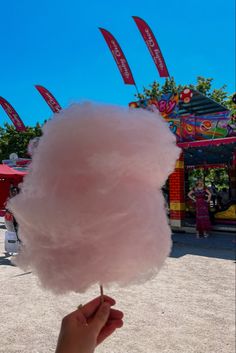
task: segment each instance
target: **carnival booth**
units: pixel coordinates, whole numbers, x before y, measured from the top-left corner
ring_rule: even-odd
[[[0,216],[4,216],[5,212],[5,204],[9,196],[10,187],[12,186],[16,186],[23,181],[23,179],[27,172],[15,169],[5,164],[0,164]]]
[[[228,138],[187,142],[177,144],[184,150],[181,157],[177,163],[175,171],[169,178],[170,206],[170,222],[173,229],[182,229],[195,226],[195,204],[188,198],[187,194],[194,185],[190,183],[196,181],[191,176],[193,172],[203,179],[206,187],[208,187],[212,193],[212,198],[209,210],[212,223],[214,229],[232,231],[236,231],[236,141],[236,137],[228,137]],[[219,188],[221,184],[228,186]],[[216,190],[214,194],[213,185]]]
[[[218,187],[217,194],[210,204],[210,213],[213,226],[213,229],[220,229],[230,231],[236,231],[236,117],[231,114],[231,112],[221,105],[197,91],[186,88],[182,92],[171,94],[167,94],[157,99],[142,100],[137,102],[131,102],[129,107],[136,108],[142,108],[160,112],[163,118],[167,121],[172,132],[176,135],[177,143],[182,149],[181,158],[177,161],[175,171],[171,175],[165,188],[168,192],[169,213],[170,221],[173,230],[184,230],[195,225],[195,206],[191,202],[187,195],[195,180],[197,175],[204,179],[206,187],[211,188],[216,182]],[[223,191],[224,193],[224,201],[228,201],[223,203]]]

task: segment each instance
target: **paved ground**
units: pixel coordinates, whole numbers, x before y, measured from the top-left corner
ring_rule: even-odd
[[[134,286],[123,289],[107,289],[106,292],[117,299],[118,305],[125,313],[125,326],[120,330],[97,350],[98,353],[235,353],[235,309],[234,305],[235,293],[234,247],[232,235],[215,234],[211,239],[195,240],[192,235],[182,234],[175,234],[173,251],[157,278],[141,286]],[[45,353],[54,352],[61,319],[64,315],[73,310],[80,303],[85,302],[99,293],[97,287],[93,288],[87,293],[83,295],[73,294],[58,297],[42,289],[38,283],[36,277],[30,273],[23,273],[19,268],[12,266],[10,258],[3,255],[3,241],[4,229],[0,229],[0,301],[1,305],[0,318],[0,353]]]

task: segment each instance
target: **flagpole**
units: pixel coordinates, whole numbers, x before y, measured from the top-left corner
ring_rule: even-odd
[[[136,83],[134,83],[135,88],[136,88],[137,93],[138,97],[140,94]]]

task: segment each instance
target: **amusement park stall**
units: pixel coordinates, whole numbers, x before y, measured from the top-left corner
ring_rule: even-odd
[[[176,164],[175,170],[171,175],[165,188],[165,192],[168,191],[168,196],[170,223],[173,230],[183,230],[190,227],[194,229],[195,221],[195,210],[193,205],[187,195],[191,187],[191,173],[195,175],[200,175],[205,181],[205,185],[209,187],[216,182],[221,186],[223,180],[217,180],[223,175],[226,180],[227,187],[227,191],[229,198],[228,202],[222,207],[219,202],[210,205],[210,211],[213,227],[213,229],[222,229],[236,231],[236,117],[225,107],[195,90],[186,89],[178,93],[170,93],[155,99],[148,99],[130,103],[130,107],[135,108],[141,108],[159,112],[168,124],[170,129],[176,136],[177,144],[183,149],[180,157]]]
[[[187,196],[191,186],[189,183],[189,175],[192,171],[200,170],[203,178],[207,187],[212,186],[206,182],[206,176],[210,175],[210,171],[214,169],[215,173],[215,180],[211,180],[211,183],[217,183],[218,179],[222,174],[226,175],[228,187],[227,191],[228,195],[228,200],[224,205],[220,205],[217,197],[215,203],[211,202],[210,207],[210,212],[213,228],[231,231],[236,231],[236,137],[230,137],[221,139],[194,141],[178,143],[183,152],[176,164],[175,172],[169,177],[170,219],[170,223],[173,229],[183,229],[190,226],[194,226],[195,216],[195,206]]]
[[[0,216],[3,216],[5,212],[4,210],[5,208],[5,204],[9,195],[9,191],[11,186],[16,186],[23,181],[24,176],[26,175],[26,171],[20,171],[10,167],[9,166],[4,164],[0,164]]]

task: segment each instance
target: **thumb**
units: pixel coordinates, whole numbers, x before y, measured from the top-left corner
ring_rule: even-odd
[[[100,306],[94,317],[92,322],[91,325],[97,333],[99,333],[106,323],[109,317],[110,313],[110,304],[106,302],[103,302]]]

